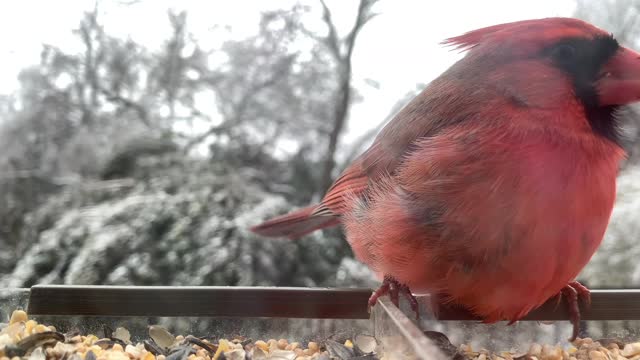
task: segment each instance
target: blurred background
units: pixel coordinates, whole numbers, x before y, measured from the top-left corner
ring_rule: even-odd
[[[483,26],[535,17],[572,16],[586,19],[614,33],[623,43],[637,49],[640,38],[640,1],[620,0],[598,1],[548,0],[523,2],[505,1],[441,1],[341,0],[221,1],[117,0],[52,2],[44,1],[1,2],[0,14],[0,287],[26,287],[36,284],[360,286],[376,286],[369,271],[355,260],[339,229],[316,233],[296,241],[265,239],[249,234],[248,226],[318,199],[347,163],[367,147],[383,124],[419,91],[463,54],[441,47],[441,40]],[[617,206],[602,247],[581,277],[592,287],[639,287],[640,277],[637,213],[640,209],[640,155],[640,117],[626,116],[625,128],[630,156],[621,173]]]

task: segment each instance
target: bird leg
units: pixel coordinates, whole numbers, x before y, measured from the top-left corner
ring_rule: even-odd
[[[568,284],[562,289],[558,295],[558,303],[563,296],[566,300],[568,305],[569,319],[573,326],[573,330],[572,335],[569,341],[572,342],[577,338],[579,331],[581,316],[578,300],[582,300],[587,306],[591,304],[591,297],[589,289],[577,281],[573,281]]]
[[[377,302],[378,298],[385,295],[389,295],[393,304],[399,307],[399,296],[401,292],[406,297],[410,304],[411,308],[416,313],[416,320],[419,320],[419,311],[418,302],[415,296],[411,292],[408,286],[399,282],[389,275],[385,275],[382,285],[376,290],[373,293],[369,299],[368,306],[369,311]]]

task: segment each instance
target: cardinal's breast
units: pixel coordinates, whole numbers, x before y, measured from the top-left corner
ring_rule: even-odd
[[[390,275],[409,286],[415,292],[438,292],[474,310],[489,321],[515,318],[536,307],[555,294],[578,274],[599,246],[609,220],[615,197],[615,180],[623,151],[613,144],[588,134],[550,137],[545,131],[522,133],[514,132],[492,137],[481,131],[460,131],[455,129],[419,141],[398,170],[372,186],[365,199],[354,202],[353,212],[344,219],[347,237],[357,257],[381,275]]]

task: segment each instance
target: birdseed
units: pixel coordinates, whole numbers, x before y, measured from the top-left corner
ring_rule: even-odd
[[[27,313],[21,310],[15,310],[12,315],[9,324],[0,329],[0,360],[126,360],[244,360],[249,359],[302,360],[361,359],[374,360],[379,359],[375,352],[378,348],[373,337],[361,335],[341,343],[328,339],[321,343],[311,341],[304,345],[298,342],[290,342],[286,339],[253,340],[244,338],[222,339],[210,339],[179,335],[175,336],[161,326],[153,325],[149,327],[149,337],[141,342],[133,343],[128,329],[118,328],[114,331],[105,331],[112,336],[101,338],[92,334],[83,335],[76,333],[65,334],[58,332],[54,326],[48,326],[29,319]]]

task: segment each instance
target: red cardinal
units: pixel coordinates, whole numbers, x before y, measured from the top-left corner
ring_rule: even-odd
[[[296,238],[323,227],[343,224],[347,239],[358,259],[375,271],[384,282],[369,300],[372,306],[379,296],[389,293],[396,302],[400,291],[415,301],[409,290],[430,293],[467,308],[488,323],[504,320],[516,321],[549,299],[562,294],[568,302],[576,339],[580,317],[577,297],[589,298],[589,291],[574,280],[601,243],[614,203],[619,164],[625,155],[618,130],[617,111],[623,105],[640,100],[640,54],[622,46],[609,34],[581,20],[566,18],[550,18],[501,24],[477,30],[444,41],[469,52],[424,89],[382,130],[371,146],[342,173],[320,203],[271,220],[251,229],[260,235]]]

